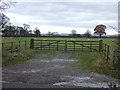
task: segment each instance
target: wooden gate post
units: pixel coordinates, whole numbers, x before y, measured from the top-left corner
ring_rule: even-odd
[[[13,53],[13,42],[11,42],[11,53]]]
[[[107,45],[107,63],[109,60],[109,45]]]
[[[34,49],[34,39],[31,39],[30,42],[30,48],[33,49]]]
[[[102,40],[100,40],[99,43],[99,52],[102,52],[102,47],[103,49],[102,44]]]
[[[65,51],[67,51],[67,40],[65,40]]]

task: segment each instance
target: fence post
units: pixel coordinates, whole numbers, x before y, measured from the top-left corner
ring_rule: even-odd
[[[109,44],[107,47],[107,63],[109,59]]]
[[[19,42],[19,52],[20,50],[20,40]]]
[[[104,44],[104,54],[105,60],[107,55],[107,53],[106,55],[107,49],[106,48],[106,44]]]
[[[82,53],[83,51],[83,40],[82,42]]]
[[[50,49],[50,40],[48,41],[49,43],[49,51]]]
[[[2,50],[3,52],[4,45],[3,41],[2,44]]]
[[[102,52],[102,40],[100,40],[99,43],[99,52]]]
[[[11,42],[11,53],[13,53],[13,42]]]
[[[27,42],[25,40],[25,50],[26,48],[26,44]]]
[[[34,49],[34,39],[31,39],[30,42],[30,48],[33,49]]]
[[[90,41],[90,50],[92,53],[92,41]]]
[[[67,40],[65,40],[65,51],[67,51]]]
[[[113,61],[112,62],[114,66],[115,63],[115,51],[113,51]]]
[[[57,52],[58,50],[58,40],[57,42]]]
[[[74,48],[73,48],[75,52],[75,41],[73,41],[74,45]]]
[[[42,51],[42,40],[40,40],[40,47]]]

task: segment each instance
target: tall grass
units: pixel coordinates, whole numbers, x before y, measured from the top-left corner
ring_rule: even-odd
[[[23,50],[19,52],[17,52],[5,54],[2,55],[2,66],[4,66],[2,67],[16,64],[20,64],[26,61],[31,59],[32,57],[33,59],[33,54],[34,54],[33,50],[29,49],[25,50]]]
[[[77,62],[73,63],[73,66],[81,66],[88,70],[92,70],[91,71],[100,73],[109,75],[110,76],[117,78],[120,78],[120,71],[119,71],[116,69],[115,69],[113,65],[105,61],[102,57],[98,52],[77,52],[73,53],[73,56],[78,59],[80,60]]]
[[[16,64],[20,64],[28,60],[33,57],[34,51],[35,50],[30,49],[30,43],[29,38],[6,38],[6,37],[2,39],[3,44],[4,43],[2,47],[2,64],[3,68],[5,66]],[[27,40],[26,44],[25,45],[25,41],[23,40]],[[12,46],[11,42],[14,42]],[[20,44],[19,42],[20,40]],[[1,43],[0,45],[2,45]]]

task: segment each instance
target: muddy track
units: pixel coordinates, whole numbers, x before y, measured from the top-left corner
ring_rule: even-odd
[[[87,88],[109,88],[109,84],[116,85],[118,88],[118,80],[114,78],[101,74],[100,74],[85,70],[81,67],[70,65],[74,62],[77,62],[77,59],[73,58],[72,59],[72,55],[66,53],[57,52],[57,53],[53,58],[51,55],[47,54],[37,54],[35,59],[32,59],[22,64],[15,65],[7,67],[4,67],[2,71],[3,77],[2,75],[3,83],[3,88],[33,88],[31,87],[36,88],[52,88],[56,87],[60,88],[64,87],[70,88],[74,87]]]

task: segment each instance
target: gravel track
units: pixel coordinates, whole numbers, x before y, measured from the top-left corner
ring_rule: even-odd
[[[77,59],[73,58],[72,59],[72,55],[65,53],[67,54],[60,52],[56,52],[57,54],[53,57],[49,56],[49,54],[37,54],[35,59],[32,59],[22,64],[12,65],[13,66],[4,67],[2,70],[2,75],[3,88],[55,88],[74,88],[72,87],[81,88],[109,88],[109,84],[116,85],[117,87],[119,86],[118,81],[117,79],[111,77],[106,75],[100,74],[85,70],[81,67],[71,65],[72,63],[77,61]]]

